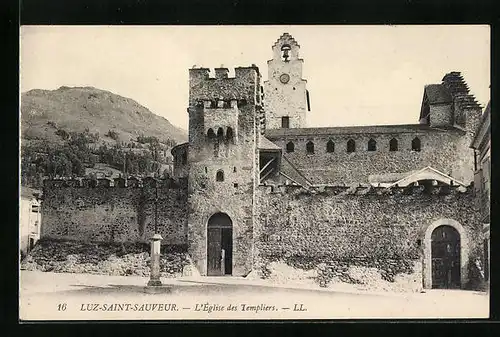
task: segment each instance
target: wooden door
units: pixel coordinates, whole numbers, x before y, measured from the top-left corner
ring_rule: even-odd
[[[222,228],[208,228],[208,234],[207,265],[207,276],[218,276],[222,275],[221,263],[222,235]]]
[[[432,288],[451,289],[460,288],[461,284],[460,279],[460,237],[458,232],[451,226],[440,226],[434,230],[431,237],[432,271]]]
[[[222,248],[224,251],[223,265],[224,263],[222,275],[232,275],[232,228],[223,228],[222,231]]]

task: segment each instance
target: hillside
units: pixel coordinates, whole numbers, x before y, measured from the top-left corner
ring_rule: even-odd
[[[110,92],[91,87],[61,87],[56,90],[45,90],[35,89],[21,94],[21,129],[22,141],[46,140],[50,143],[60,143],[62,138],[54,133],[58,130],[63,130],[69,132],[83,132],[87,129],[91,133],[99,133],[101,143],[114,142],[115,140],[105,136],[110,129],[117,133],[119,141],[128,142],[136,139],[139,135],[158,138],[162,143],[172,139],[177,143],[185,142],[188,138],[185,131],[172,125],[168,120],[155,114],[134,100],[117,95]]]

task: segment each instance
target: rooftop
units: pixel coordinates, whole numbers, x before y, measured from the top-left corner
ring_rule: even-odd
[[[265,137],[264,136],[260,136],[262,137],[259,137],[259,142],[258,149],[261,150],[282,151],[281,150],[281,148],[275,144],[273,143]]]
[[[297,47],[301,47],[300,46],[297,42],[293,37],[293,36],[286,32],[284,33],[283,33],[273,45],[273,47],[281,43],[286,44],[292,45],[296,45]]]
[[[395,133],[412,133],[416,131],[429,131],[442,132],[446,130],[433,128],[425,124],[398,124],[396,125],[378,125],[360,126],[328,127],[306,128],[291,128],[269,129],[265,129],[265,136],[269,138],[287,136],[319,136],[338,135],[361,134],[371,134],[386,133],[390,134]]]
[[[475,133],[474,138],[470,146],[478,151],[485,143],[485,141],[490,139],[491,135],[491,110],[490,101],[489,101],[483,113],[479,126]]]
[[[452,101],[452,97],[448,89],[442,84],[430,84],[432,85],[427,85],[424,87],[424,91],[427,98],[429,102],[429,104],[438,104],[451,103]]]

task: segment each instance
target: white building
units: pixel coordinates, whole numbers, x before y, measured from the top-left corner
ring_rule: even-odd
[[[28,253],[33,247],[40,237],[41,217],[41,199],[40,201],[41,192],[32,188],[21,186],[20,189],[20,210],[19,215],[20,231],[19,235],[20,239],[19,245],[20,249],[23,253]]]
[[[485,110],[471,146],[475,151],[475,187],[478,205],[480,209],[483,226],[484,257],[485,279],[489,284],[490,264],[490,208],[491,200],[490,196],[491,186],[491,153],[490,149],[491,141],[491,107],[489,102]]]

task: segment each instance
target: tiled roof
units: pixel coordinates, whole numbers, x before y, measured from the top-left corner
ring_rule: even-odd
[[[273,143],[265,137],[264,136],[260,136],[262,137],[259,137],[259,142],[258,149],[261,150],[266,150],[281,151],[281,148],[275,144]]]
[[[448,89],[442,84],[433,84],[429,85],[426,85],[424,89],[425,94],[428,100],[429,104],[436,104],[451,103],[452,101],[452,97]]]
[[[265,136],[270,139],[286,136],[317,136],[340,135],[358,134],[397,133],[406,133],[404,132],[412,133],[420,130],[425,131],[429,130],[438,131],[442,131],[423,124],[403,124],[399,125],[382,125],[360,126],[332,127],[304,128],[292,128],[270,129],[265,129]]]

